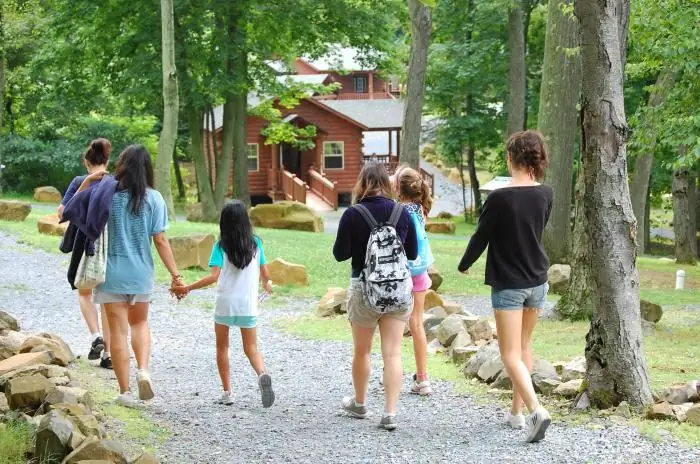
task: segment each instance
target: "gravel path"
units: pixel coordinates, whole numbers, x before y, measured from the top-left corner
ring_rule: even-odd
[[[449,384],[437,382],[435,395],[427,399],[402,395],[399,429],[393,433],[376,430],[381,403],[375,378],[369,404],[376,414],[368,421],[348,419],[338,412],[340,398],[351,391],[350,374],[351,348],[344,342],[304,341],[277,331],[272,324],[276,319],[308,309],[310,302],[294,301],[283,308],[265,309],[261,317],[260,343],[276,388],[278,402],[269,410],[262,410],[252,371],[244,357],[237,337],[233,337],[231,357],[237,403],[231,407],[216,406],[211,401],[220,394],[214,355],[211,311],[193,306],[211,307],[211,293],[201,293],[188,303],[174,304],[160,287],[155,297],[152,314],[154,351],[153,376],[158,395],[148,413],[154,421],[171,429],[171,435],[157,453],[163,463],[255,463],[262,462],[407,463],[484,463],[488,462],[511,463],[690,463],[700,461],[700,450],[685,449],[673,442],[653,443],[642,438],[633,427],[610,425],[595,429],[554,424],[545,442],[535,445],[522,444],[521,433],[506,429],[499,423],[500,411],[494,406],[479,406],[470,398],[456,395]],[[13,238],[0,234],[0,295],[3,307],[19,319],[25,331],[49,330],[62,336],[80,354],[87,349],[87,334],[76,306],[75,296],[68,291],[64,278],[66,259],[18,245]]]

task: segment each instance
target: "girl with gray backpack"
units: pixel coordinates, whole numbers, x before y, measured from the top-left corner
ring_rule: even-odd
[[[333,251],[337,262],[351,260],[351,279],[349,293],[348,316],[352,329],[354,352],[352,370],[354,396],[343,398],[342,408],[352,417],[363,419],[368,417],[367,394],[370,372],[370,356],[375,329],[379,327],[384,368],[384,382],[385,405],[380,427],[389,430],[396,429],[396,409],[403,378],[401,348],[404,329],[410,316],[412,305],[412,281],[408,261],[417,258],[417,237],[409,214],[403,205],[391,199],[393,190],[386,169],[383,164],[369,163],[363,167],[353,192],[353,206],[347,209],[341,218]]]

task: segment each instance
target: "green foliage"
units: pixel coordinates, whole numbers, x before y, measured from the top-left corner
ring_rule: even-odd
[[[14,422],[6,424],[2,424],[6,427],[0,431],[0,464],[25,464],[27,461],[26,454],[29,450],[29,432],[26,424],[22,424]]]

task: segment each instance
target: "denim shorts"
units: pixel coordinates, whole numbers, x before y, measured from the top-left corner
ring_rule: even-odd
[[[521,310],[525,308],[539,309],[543,309],[546,301],[546,298],[549,288],[548,282],[536,287],[521,289],[510,289],[496,290],[492,289],[491,295],[492,307],[498,310]]]

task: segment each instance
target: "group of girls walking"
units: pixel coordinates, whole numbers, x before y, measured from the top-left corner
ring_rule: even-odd
[[[267,271],[262,240],[254,234],[245,204],[235,200],[224,207],[220,219],[220,236],[211,253],[209,275],[187,286],[181,279],[165,234],[168,225],[167,208],[161,196],[154,188],[151,157],[142,145],[130,145],[120,154],[113,177],[106,173],[110,144],[100,138],[91,144],[84,156],[89,175],[75,179],[58,214],[82,225],[76,204],[104,201],[104,185],[113,184],[105,217],[108,240],[105,280],[91,292],[95,302],[103,306],[103,336],[99,332],[96,309],[87,291],[80,292],[81,309],[92,335],[90,358],[110,359],[120,387],[116,403],[135,408],[156,394],[149,373],[151,344],[148,313],[153,287],[154,264],[151,252],[152,242],[172,278],[170,292],[180,300],[191,292],[217,283],[214,323],[217,365],[222,384],[221,405],[234,403],[229,364],[229,331],[232,326],[240,330],[244,352],[256,374],[263,407],[271,407],[275,400],[272,382],[257,346],[258,301],[273,289]],[[353,204],[341,217],[333,252],[336,261],[351,261],[348,313],[353,339],[352,380],[355,394],[342,399],[341,406],[352,417],[363,419],[369,417],[367,392],[370,374],[370,355],[375,331],[379,328],[383,365],[384,409],[379,426],[390,431],[397,427],[397,406],[403,382],[401,347],[405,327],[408,323],[413,341],[416,368],[409,392],[427,396],[433,392],[427,371],[427,342],[423,322],[425,295],[431,284],[427,269],[434,262],[424,225],[432,204],[430,188],[417,171],[401,166],[390,178],[384,165],[368,162],[362,169],[353,193]],[[465,274],[488,246],[485,284],[492,286],[492,299],[502,360],[513,382],[513,401],[504,423],[515,428],[527,427],[526,442],[542,441],[551,418],[539,404],[529,375],[532,368],[531,336],[546,297],[548,260],[541,244],[542,233],[548,219],[553,197],[551,188],[537,183],[547,166],[547,152],[538,132],[526,131],[512,135],[506,145],[511,184],[491,193],[485,201],[477,228],[457,268]],[[138,400],[131,392],[127,336],[130,330],[137,367]],[[523,405],[530,412],[526,419],[522,412]],[[266,293],[258,293],[261,283]]]

